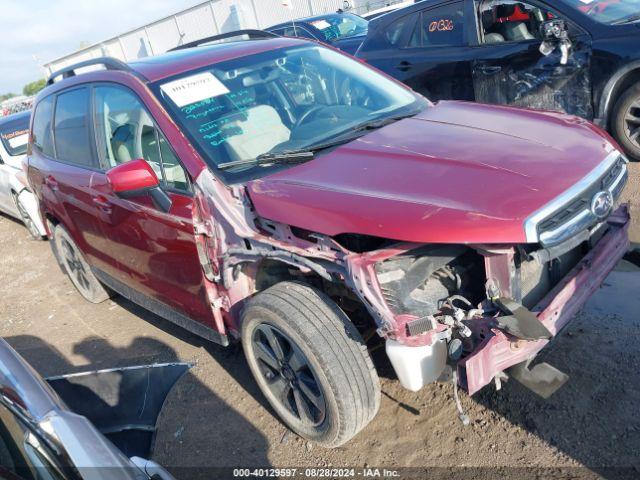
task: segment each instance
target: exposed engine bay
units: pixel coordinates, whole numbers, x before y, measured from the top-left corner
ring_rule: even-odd
[[[520,364],[521,378],[527,378],[531,388],[547,396],[567,379],[547,369],[539,377],[556,377],[556,387],[543,389],[527,363],[567,322],[604,278],[627,247],[628,213],[625,206],[578,234],[554,244],[526,243],[515,245],[468,245],[400,243],[388,239],[352,234],[332,237],[256,217],[241,190],[229,191],[205,172],[198,181],[196,229],[201,262],[216,315],[216,327],[225,337],[238,335],[237,312],[246,298],[281,281],[299,280],[323,290],[350,318],[366,339],[380,337],[402,385],[411,390],[418,390],[429,382],[453,380],[472,394],[492,381],[499,381],[505,370]],[[222,204],[236,206],[222,212],[214,207]]]

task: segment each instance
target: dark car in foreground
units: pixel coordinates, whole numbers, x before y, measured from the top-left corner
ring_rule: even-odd
[[[11,480],[27,480],[142,479],[173,480],[172,476],[156,463],[136,456],[135,453],[150,452],[156,419],[168,391],[187,368],[187,364],[169,364],[79,373],[43,380],[5,340],[0,339],[0,478]],[[122,446],[128,455],[113,442]]]
[[[385,15],[370,22],[368,34],[357,53],[359,57],[432,99],[456,99],[560,111],[591,120],[611,132],[631,158],[640,161],[640,4],[640,0],[613,1],[609,0],[561,0],[553,2],[534,0],[524,2],[473,0],[435,0],[423,2]]]
[[[56,258],[80,293],[89,301],[100,302],[118,293],[198,335],[224,345],[240,340],[255,380],[277,414],[302,437],[330,447],[348,441],[374,417],[380,405],[379,380],[367,347],[383,346],[403,386],[414,391],[435,380],[449,381],[472,394],[507,374],[547,397],[567,379],[547,364],[528,369],[529,361],[563,328],[627,250],[628,211],[618,202],[627,179],[627,161],[609,135],[585,120],[562,114],[461,102],[432,102],[348,55],[307,40],[278,37],[188,48],[127,64],[106,57],[70,67],[53,75],[35,103],[28,160],[29,180],[39,198]],[[82,74],[82,68],[98,64],[107,68]]]
[[[319,41],[337,48],[350,54],[354,54],[366,36],[368,21],[357,15],[346,12],[338,12],[293,20],[269,27],[266,31],[282,36],[297,37]]]

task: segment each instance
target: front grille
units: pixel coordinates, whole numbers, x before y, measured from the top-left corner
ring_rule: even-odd
[[[596,181],[569,203],[553,213],[549,217],[538,224],[538,234],[555,230],[582,213],[590,210],[593,197],[600,191],[609,190],[617,179],[625,167],[626,163],[621,155],[618,160]],[[626,176],[616,187],[611,193],[615,201],[618,200],[626,182]]]

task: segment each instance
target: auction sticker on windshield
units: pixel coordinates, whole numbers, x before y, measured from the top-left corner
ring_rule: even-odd
[[[178,107],[183,107],[194,103],[200,101],[229,93],[228,88],[210,72],[204,72],[163,84],[161,88]]]

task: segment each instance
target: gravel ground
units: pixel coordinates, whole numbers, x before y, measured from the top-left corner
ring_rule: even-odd
[[[83,301],[59,270],[46,242],[31,242],[25,229],[8,217],[0,216],[0,266],[3,293],[0,299],[0,334],[44,376],[101,368],[178,360],[195,362],[196,366],[175,386],[161,416],[154,459],[184,479],[203,472],[180,467],[242,466],[249,467],[321,466],[346,467],[505,467],[506,477],[548,478],[553,470],[535,470],[558,468],[563,478],[616,477],[611,467],[635,466],[640,477],[640,418],[638,414],[640,391],[640,357],[638,353],[640,297],[640,270],[624,261],[587,306],[540,357],[570,375],[570,381],[548,401],[543,401],[511,380],[498,393],[490,386],[472,398],[462,395],[462,402],[472,421],[466,428],[458,421],[450,385],[429,385],[417,394],[402,389],[381,357],[383,399],[379,414],[370,425],[347,445],[330,451],[299,439],[280,423],[261,396],[238,347],[222,348],[205,342],[119,297],[96,306]],[[633,176],[626,195],[640,202],[640,167],[632,164]],[[496,470],[478,469],[478,477],[495,479]],[[635,224],[631,235],[640,244],[640,225]],[[466,478],[471,478],[469,470],[456,470]]]

